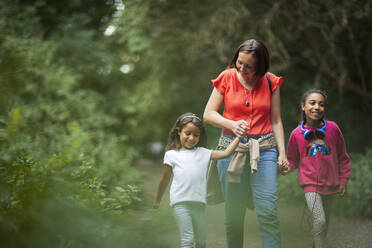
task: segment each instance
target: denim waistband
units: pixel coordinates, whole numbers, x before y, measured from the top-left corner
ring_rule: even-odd
[[[263,139],[272,135],[274,134],[271,132],[266,134],[256,136],[252,136],[246,135],[242,138],[240,142],[244,144],[248,142],[249,140],[249,139],[253,138],[254,139],[258,139],[262,138]],[[231,139],[231,140],[235,138],[236,136],[224,134],[221,134],[225,137]]]

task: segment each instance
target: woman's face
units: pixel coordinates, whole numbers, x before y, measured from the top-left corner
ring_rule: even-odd
[[[236,61],[236,66],[237,70],[246,82],[250,82],[254,79],[256,71],[255,70],[256,61],[255,57],[251,54],[240,52]]]

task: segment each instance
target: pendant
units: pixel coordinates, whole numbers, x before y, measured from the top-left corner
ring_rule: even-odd
[[[245,103],[246,106],[249,106],[248,98]]]

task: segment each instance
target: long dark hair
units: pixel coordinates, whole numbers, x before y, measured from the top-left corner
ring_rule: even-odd
[[[269,69],[270,65],[270,58],[268,50],[265,45],[261,42],[254,39],[251,39],[244,41],[237,49],[230,63],[227,68],[236,68],[236,62],[240,52],[248,54],[252,54],[255,58],[256,59],[255,70],[255,74],[262,77]]]
[[[322,95],[324,98],[326,106],[328,103],[327,95],[325,91],[318,89],[314,88],[305,92],[302,97],[301,102],[301,106],[304,105],[305,105],[307,97],[311,94],[313,93],[317,93]],[[302,110],[302,121],[304,121],[304,125],[306,122],[306,116],[305,111]]]
[[[174,125],[169,133],[168,142],[166,146],[166,151],[171,150],[178,150],[181,148],[179,132],[183,129],[183,127],[189,123],[193,123],[194,125],[200,129],[200,134],[199,143],[195,146],[201,146],[206,147],[207,143],[207,137],[203,122],[198,116],[192,113],[188,112],[181,115],[176,121]]]

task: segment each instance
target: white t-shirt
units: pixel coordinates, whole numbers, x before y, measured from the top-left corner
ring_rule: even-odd
[[[202,147],[198,147],[191,150],[170,150],[165,153],[164,158],[164,163],[172,167],[173,174],[173,178],[170,189],[170,205],[172,206],[177,203],[182,202],[189,201],[206,203],[206,179],[208,166],[211,154],[211,150]]]

